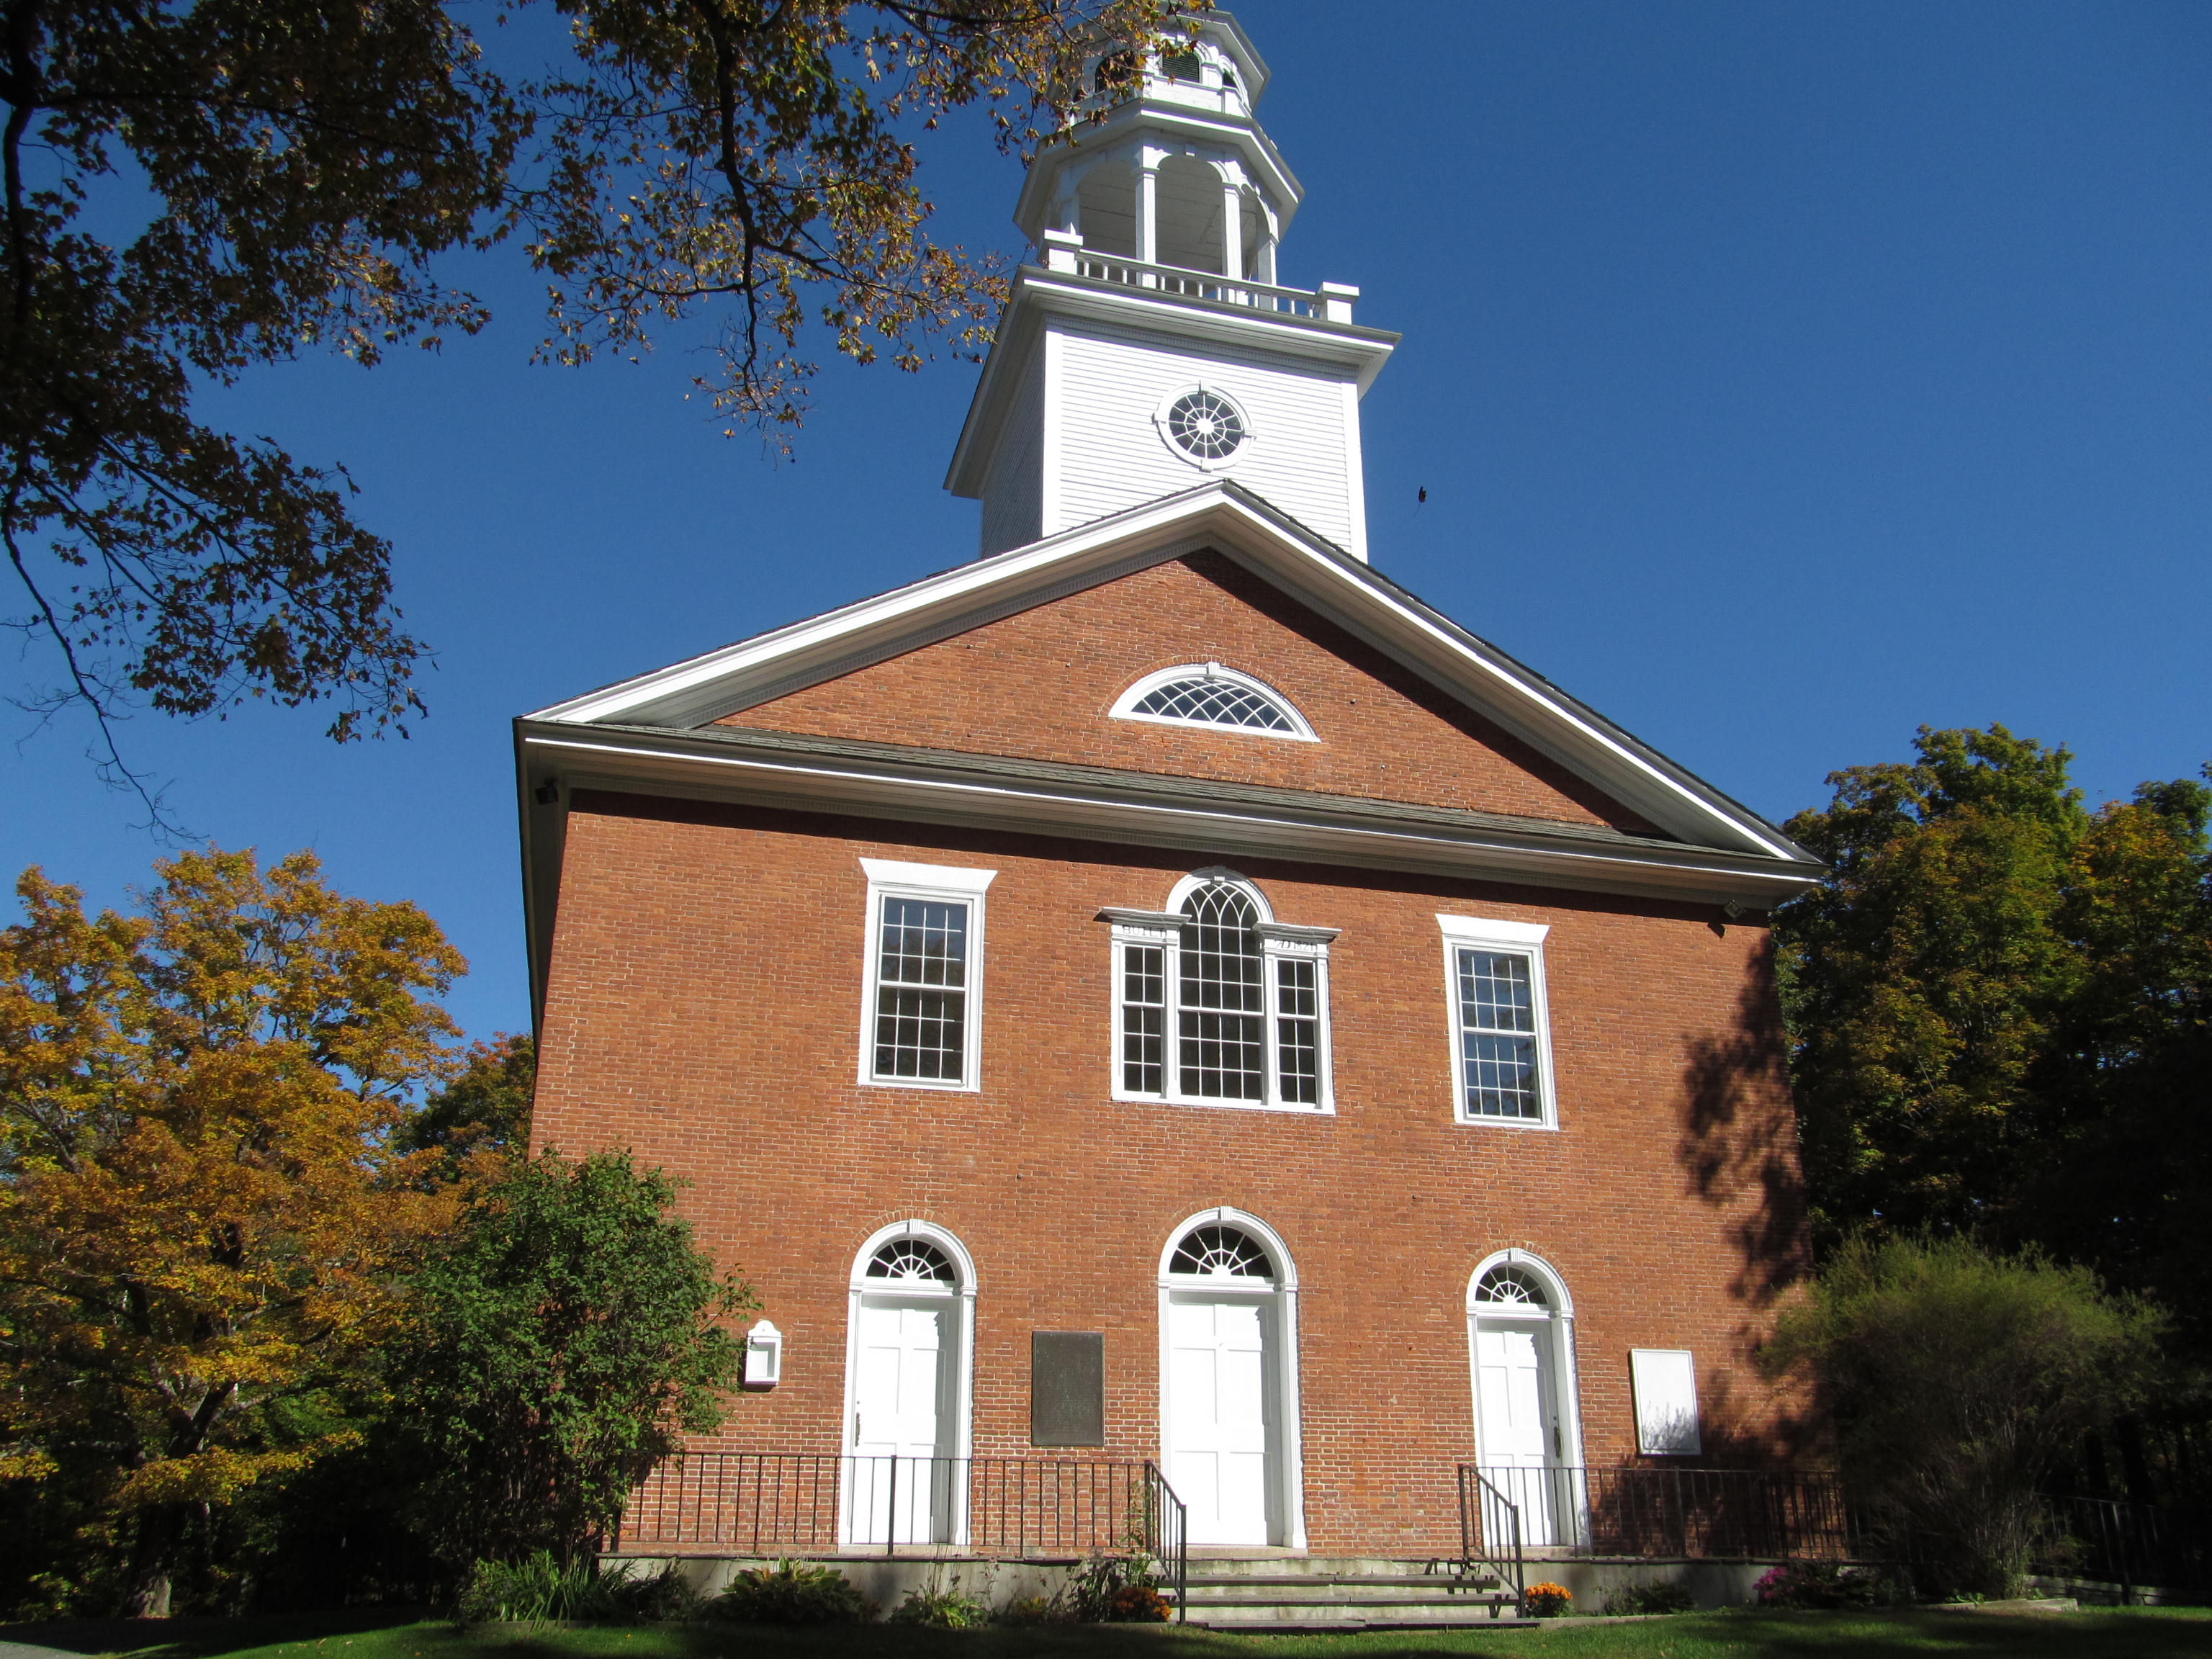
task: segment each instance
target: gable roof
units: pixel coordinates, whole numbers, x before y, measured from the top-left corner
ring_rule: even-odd
[[[515,722],[535,978],[550,917],[568,787],[720,799],[1176,845],[1230,844],[1253,852],[1767,908],[1817,880],[1823,866],[1770,823],[1234,482],[1219,479],[543,708]],[[761,703],[1202,548],[1231,558],[1583,778],[1664,832],[1662,839],[1491,813],[1433,811],[1092,768],[1048,767],[1003,759],[708,726]]]

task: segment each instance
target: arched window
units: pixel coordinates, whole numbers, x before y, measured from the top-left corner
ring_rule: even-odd
[[[1534,1311],[1550,1311],[1550,1301],[1539,1279],[1524,1268],[1500,1263],[1482,1274],[1477,1284],[1474,1300],[1483,1306]]]
[[[907,1237],[886,1241],[871,1255],[864,1276],[871,1281],[887,1280],[951,1286],[957,1284],[957,1275],[949,1258],[936,1245],[923,1238]]]
[[[1217,663],[1178,665],[1146,676],[1121,694],[1110,713],[1115,718],[1172,725],[1221,727],[1252,734],[1316,741],[1312,728],[1285,697],[1260,680]]]
[[[1330,1105],[1327,983],[1328,947],[1338,930],[1278,923],[1257,888],[1231,871],[1213,868],[1179,882],[1164,912],[1109,909],[1102,915],[1113,923],[1119,1048],[1115,1096],[1194,1103],[1328,1109]]]
[[[1275,1274],[1267,1252],[1249,1234],[1234,1226],[1217,1224],[1195,1227],[1183,1237],[1170,1261],[1170,1273],[1187,1273],[1208,1277],[1272,1280]]]

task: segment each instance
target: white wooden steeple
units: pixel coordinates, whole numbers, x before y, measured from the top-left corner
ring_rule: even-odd
[[[953,460],[947,488],[982,502],[981,552],[1000,552],[1186,489],[1210,477],[1231,477],[1356,557],[1367,557],[1358,404],[1398,337],[1352,323],[1357,289],[1326,283],[1310,292],[1278,285],[1276,249],[1304,192],[1252,114],[1269,73],[1238,23],[1215,11],[1146,65],[1141,87],[1045,146],[1030,169],[1014,216],[1039,257],[1020,270]]]

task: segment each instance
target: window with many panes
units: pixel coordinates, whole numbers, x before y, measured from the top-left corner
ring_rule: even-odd
[[[1112,909],[1116,1040],[1114,1092],[1117,1097],[1264,1108],[1328,1109],[1331,1106],[1327,1026],[1328,946],[1337,930],[1276,923],[1255,887],[1227,872],[1206,872],[1180,884],[1166,912]]]
[[[1462,1121],[1552,1127],[1556,1122],[1543,969],[1543,943],[1549,929],[1541,925],[1439,915],[1437,919],[1443,935],[1447,1000],[1451,1011],[1452,1058],[1456,1118]]]
[[[861,860],[868,881],[868,947],[860,1074],[864,1083],[970,1090],[979,1086],[983,899],[995,871]]]

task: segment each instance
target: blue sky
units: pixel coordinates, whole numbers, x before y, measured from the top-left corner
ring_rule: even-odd
[[[1376,565],[1743,800],[1778,819],[1823,799],[1829,770],[1906,755],[1913,727],[1991,722],[2072,746],[2094,799],[2194,771],[2210,757],[2212,451],[2212,9],[2194,0],[1547,3],[1508,0],[1366,8],[1248,0],[1235,8],[1276,73],[1260,113],[1309,192],[1281,252],[1284,281],[1358,284],[1361,318],[1405,338],[1364,408],[1371,541]],[[166,779],[184,822],[223,845],[316,848],[343,889],[423,903],[473,963],[452,1006],[473,1036],[527,1024],[507,721],[515,714],[935,570],[973,553],[976,509],[940,489],[975,370],[831,369],[790,462],[721,431],[684,397],[694,366],[681,349],[578,371],[530,367],[536,286],[511,254],[455,269],[500,311],[485,335],[367,371],[320,359],[261,372],[207,406],[218,418],[354,471],[363,520],[392,538],[408,623],[440,653],[423,687],[433,712],[410,740],[332,748],[312,711],[179,725],[145,714],[124,728],[131,758]],[[0,710],[0,865],[33,864],[116,902],[161,851],[81,758],[89,733]],[[1011,250],[1017,167],[958,123],[927,155],[946,239]],[[45,666],[9,662],[12,690]]]

